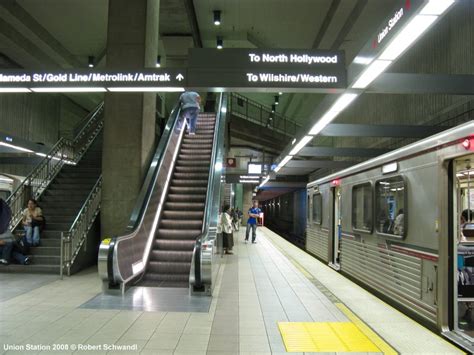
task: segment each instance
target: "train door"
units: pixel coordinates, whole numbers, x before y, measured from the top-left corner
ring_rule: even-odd
[[[453,294],[454,331],[459,335],[467,339],[470,343],[474,342],[474,154],[469,156],[460,158],[454,161],[453,166],[453,210],[454,252],[453,263],[454,281]]]
[[[336,187],[332,187],[333,207],[332,231],[331,236],[332,241],[331,246],[330,265],[338,270],[340,267],[340,250],[341,228],[341,192],[339,186],[334,186]]]

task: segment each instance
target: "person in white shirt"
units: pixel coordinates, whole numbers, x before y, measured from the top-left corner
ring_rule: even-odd
[[[39,246],[40,242],[40,227],[44,224],[44,219],[41,208],[40,208],[37,203],[35,199],[29,199],[27,207],[23,212],[22,223],[26,232],[26,241],[28,245],[35,246]]]
[[[225,251],[225,254],[233,254],[232,249],[234,244],[233,237],[233,228],[231,212],[229,205],[225,205],[221,217],[220,221],[223,237],[223,247]]]

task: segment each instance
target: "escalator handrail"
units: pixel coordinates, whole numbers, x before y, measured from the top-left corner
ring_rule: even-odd
[[[127,226],[127,231],[131,232],[137,229],[142,222],[144,214],[148,206],[153,187],[152,180],[154,182],[159,171],[160,163],[169,141],[170,135],[180,114],[180,104],[178,101],[175,105],[170,114],[169,118],[162,134],[158,145],[155,151],[155,154],[151,161],[150,166],[142,186],[141,190]]]
[[[114,249],[118,247],[119,242],[124,239],[133,238],[142,225],[145,214],[149,206],[153,190],[161,167],[164,154],[167,151],[172,132],[174,131],[179,120],[180,114],[181,113],[180,102],[178,101],[172,110],[155,152],[154,156],[151,162],[136,203],[131,215],[127,228],[126,233],[119,236],[115,236],[111,239],[114,241],[113,246]],[[116,284],[116,276],[113,270],[114,260],[116,256],[116,251],[114,250],[107,254],[107,266],[113,269],[109,271],[107,277],[110,285]]]
[[[202,283],[201,262],[201,257],[202,243],[209,233],[209,227],[211,214],[218,211],[213,211],[214,200],[215,198],[214,193],[214,189],[216,169],[216,161],[219,144],[218,140],[220,128],[220,124],[222,119],[223,109],[227,104],[227,97],[225,94],[221,93],[219,100],[218,109],[216,115],[214,134],[213,141],[214,143],[210,163],[208,182],[208,192],[206,196],[205,210],[204,214],[202,230],[201,234],[196,238],[196,242],[194,250],[194,262],[195,286],[199,287]],[[220,178],[218,182],[220,184]]]

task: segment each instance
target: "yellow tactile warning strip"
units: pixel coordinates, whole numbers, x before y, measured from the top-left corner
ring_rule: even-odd
[[[385,354],[398,354],[396,350],[387,343],[379,336],[368,326],[343,304],[341,303],[335,303],[335,305],[365,336],[378,348]]]
[[[279,322],[278,324],[287,352],[382,352],[367,336],[363,334],[355,324],[351,322]]]

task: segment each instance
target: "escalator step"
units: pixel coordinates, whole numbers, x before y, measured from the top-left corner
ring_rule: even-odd
[[[210,159],[210,155],[208,154],[198,155],[180,154],[178,156],[179,161],[180,160],[193,160],[191,161],[200,160],[208,160]]]
[[[195,244],[195,239],[191,240],[185,240],[163,239],[155,239],[153,244],[153,248],[156,249],[162,250],[177,251],[193,251]]]
[[[177,194],[189,194],[187,195],[194,194],[202,194],[207,192],[207,187],[194,187],[176,186],[170,186],[170,188],[169,192],[174,195]]]
[[[209,170],[210,162],[210,158],[207,160],[193,161],[179,160],[176,162],[177,166],[206,166]]]
[[[156,250],[152,250],[150,256],[150,261],[173,262],[184,262],[188,263],[192,261],[193,251],[184,251]]]
[[[197,144],[183,143],[181,147],[181,149],[190,149],[203,151],[212,149],[212,144]]]
[[[208,180],[189,180],[173,179],[171,182],[171,186],[207,186]]]
[[[202,220],[204,213],[203,211],[163,211],[163,218],[168,219],[180,220],[193,219],[198,219]]]
[[[185,203],[179,202],[166,202],[165,205],[165,210],[170,210],[191,211],[200,211],[204,210],[204,203],[194,202],[189,202]]]
[[[186,149],[182,148],[180,151],[180,154],[199,155],[204,154],[208,154],[209,156],[212,154],[212,150],[210,149]]]
[[[158,239],[162,238],[165,239],[186,240],[195,240],[197,236],[201,235],[201,229],[190,229],[192,230],[182,229],[178,230],[172,229],[161,229],[161,227],[158,231],[158,236],[157,234]]]
[[[189,275],[190,268],[191,266],[191,262],[164,262],[150,261],[147,270],[149,274],[155,273],[166,274],[185,274]]]
[[[192,172],[186,173],[176,172],[173,174],[173,178],[182,179],[191,179],[195,178],[204,179],[208,179],[209,174],[207,173],[200,173]]]
[[[190,135],[186,134],[184,138],[184,140],[189,141],[212,141],[213,139],[213,134],[203,134],[199,132],[198,133],[194,135]]]
[[[175,172],[180,172],[178,173],[184,172],[182,173],[197,172],[209,172],[209,166],[176,166],[175,168]]]
[[[172,202],[204,202],[206,198],[206,195],[200,195],[180,194],[168,194],[167,199],[167,201]]]
[[[167,229],[175,231],[188,230],[194,230],[192,229],[198,230],[202,229],[202,220],[176,220],[164,219],[160,221],[160,228],[165,229]]]

